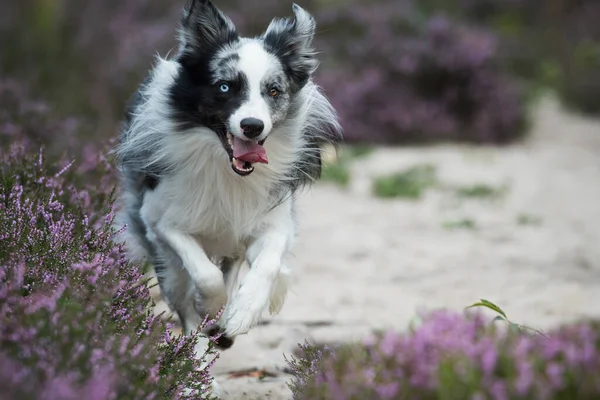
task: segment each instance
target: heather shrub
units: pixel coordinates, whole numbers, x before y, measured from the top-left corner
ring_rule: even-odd
[[[600,109],[596,100],[600,95],[600,89],[596,76],[600,66],[600,27],[597,22],[600,11],[600,3],[594,0],[560,1],[520,0],[424,0],[417,3],[419,7],[427,16],[443,10],[457,20],[491,31],[498,35],[498,52],[503,69],[517,77],[522,78],[532,94],[536,94],[540,89],[549,88],[556,90],[564,104],[575,110],[587,113],[599,113]]]
[[[600,114],[600,81],[597,76],[600,69],[600,27],[598,20],[600,13],[600,2],[589,0],[584,0],[573,4],[564,17],[565,28],[561,30],[560,51],[558,57],[558,63],[561,67],[562,77],[558,85],[558,94],[565,105],[574,110],[589,114]]]
[[[45,399],[132,399],[205,398],[211,359],[217,356],[211,348],[202,360],[194,359],[193,347],[198,337],[173,336],[159,317],[151,314],[151,300],[140,267],[127,262],[122,244],[114,242],[112,187],[114,182],[113,171],[100,150],[81,149],[82,162],[47,160],[37,146],[38,134],[56,138],[68,123],[55,117],[43,103],[30,101],[16,84],[4,82],[0,85],[1,102],[0,116],[0,383],[2,398]],[[209,363],[206,368],[199,368],[201,360]]]
[[[338,110],[345,129],[345,139],[349,142],[403,143],[456,140],[483,143],[505,143],[521,136],[526,126],[524,99],[517,83],[500,70],[497,57],[496,39],[492,34],[457,24],[444,16],[425,17],[408,2],[384,1],[328,9],[317,16],[320,26],[319,45],[326,57],[324,66],[318,75],[318,80],[325,88]]]
[[[428,16],[442,11],[458,21],[485,29],[494,33],[498,39],[497,47],[499,61],[503,69],[518,77],[531,81],[535,81],[539,79],[541,64],[546,58],[549,48],[548,44],[544,39],[544,24],[546,16],[546,2],[538,0],[425,0],[418,2],[418,7]]]
[[[403,334],[391,332],[377,333],[360,343],[332,348],[318,349],[306,343],[300,346],[302,356],[288,361],[295,377],[290,384],[295,399],[485,399],[590,399],[600,397],[600,382],[597,378],[600,373],[600,323],[580,323],[562,327],[544,335],[520,329],[507,329],[506,325],[496,325],[479,314],[465,315],[441,311],[423,315],[420,325]]]
[[[85,163],[95,166],[94,161],[100,153],[91,141],[84,144],[78,139],[85,121],[81,118],[69,117],[59,117],[51,106],[40,98],[32,95],[30,87],[23,82],[13,78],[0,78],[0,147],[7,148],[15,141],[28,146],[42,144],[46,145],[46,154],[54,158],[64,156],[66,151],[80,153],[84,160],[91,160]]]
[[[0,36],[3,44],[2,51],[4,57],[0,58],[0,73],[9,74],[29,83],[37,96],[41,95],[50,100],[55,109],[66,115],[83,114],[94,118],[98,125],[95,134],[106,137],[107,132],[122,116],[125,103],[134,87],[142,78],[157,51],[164,55],[174,44],[173,37],[181,6],[179,2],[163,2],[158,0],[90,1],[61,0],[55,1],[32,0],[21,2],[6,1],[2,3],[3,14],[9,16],[0,20]]]
[[[318,21],[317,44],[325,63],[318,78],[341,111],[348,141],[398,143],[407,141],[462,140],[481,142],[507,142],[522,133],[523,113],[517,86],[493,68],[495,53],[492,36],[436,18],[425,18],[407,1],[388,1],[349,8],[341,2],[310,1],[301,4],[314,13]],[[29,83],[35,95],[42,94],[60,113],[84,115],[93,119],[86,133],[88,137],[113,137],[128,97],[147,71],[155,54],[165,55],[176,46],[174,36],[183,2],[163,2],[158,0],[90,1],[61,0],[57,1],[34,0],[27,2],[5,2],[0,20],[0,35],[3,40],[0,74],[9,74]],[[225,0],[217,4],[232,17],[243,34],[253,35],[264,29],[272,17],[291,15],[291,2]]]

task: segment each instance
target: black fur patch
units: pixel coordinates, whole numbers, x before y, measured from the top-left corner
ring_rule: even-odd
[[[207,49],[221,44],[235,40],[238,36],[233,22],[226,16],[209,0],[191,0],[189,6],[184,7],[181,17],[182,36],[180,38],[182,42],[183,51]]]
[[[312,47],[312,42],[315,30],[315,19],[299,7],[294,5],[293,8],[296,18],[293,20],[289,18],[277,18],[272,21],[266,32],[262,37],[265,49],[269,52],[277,57],[281,62],[287,75],[291,78],[295,90],[299,90],[306,84],[317,67],[317,62],[314,51]]]
[[[220,11],[208,0],[193,0],[183,12],[181,21],[182,35],[182,48],[176,60],[182,67],[178,76],[169,92],[170,102],[174,110],[173,117],[181,130],[199,126],[206,126],[218,133],[224,141],[226,129],[225,122],[247,97],[247,81],[239,74],[226,82],[231,88],[226,94],[220,91],[217,71],[211,70],[211,62],[216,69],[225,68],[238,55],[234,53],[225,55],[221,60],[215,60],[220,51],[227,47],[232,47],[239,41],[239,37],[231,20]]]
[[[215,54],[216,50],[212,53],[197,53],[184,55],[179,61],[183,67],[178,77],[170,90],[171,105],[174,110],[173,117],[180,129],[187,129],[197,126],[206,126],[219,133],[224,135],[226,131],[225,123],[231,114],[233,114],[248,97],[248,84],[244,74],[239,74],[232,80],[226,82],[229,86],[229,91],[225,93],[221,92],[220,87],[221,82],[214,83],[215,76],[208,66]]]
[[[147,174],[146,174],[144,178],[143,183],[144,188],[146,188],[150,190],[154,190],[158,185],[160,182],[160,177],[155,175]]]

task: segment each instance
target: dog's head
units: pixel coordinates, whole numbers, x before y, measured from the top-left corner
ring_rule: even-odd
[[[293,5],[294,18],[274,19],[263,34],[256,38],[244,38],[239,36],[232,21],[208,0],[191,0],[182,13],[180,33],[180,50],[177,60],[181,66],[180,73],[171,90],[171,99],[177,121],[185,127],[206,126],[215,131],[230,158],[233,171],[242,176],[249,175],[254,169],[253,163],[268,163],[266,151],[263,145],[272,131],[284,122],[293,106],[295,97],[306,84],[317,67],[317,62],[312,46],[316,20],[298,5]]]

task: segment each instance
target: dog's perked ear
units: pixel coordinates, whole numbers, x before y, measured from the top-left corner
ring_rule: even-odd
[[[224,43],[235,41],[238,37],[234,23],[226,16],[209,0],[189,0],[181,13],[179,37],[180,45],[182,52],[197,50],[201,51],[211,49]]]
[[[294,4],[292,8],[295,16],[293,20],[289,18],[279,18],[275,19],[271,22],[263,36],[264,43],[267,50],[277,56],[281,61],[286,71],[291,77],[297,89],[302,88],[317,68],[318,62],[312,43],[315,34],[316,22],[313,16],[299,6]]]

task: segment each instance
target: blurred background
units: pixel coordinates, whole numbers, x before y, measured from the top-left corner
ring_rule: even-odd
[[[575,111],[592,114],[600,112],[598,72],[600,68],[600,2],[593,0],[378,0],[372,1],[307,0],[300,4],[315,14],[319,24],[316,44],[324,61],[317,77],[339,110],[345,126],[347,142],[398,144],[457,140],[478,143],[508,143],[526,134],[528,126],[527,106],[544,90],[554,90],[562,103]],[[183,1],[157,0],[33,0],[15,1],[3,0],[0,18],[2,97],[27,96],[44,103],[59,117],[79,119],[82,124],[78,133],[89,139],[104,140],[114,135],[114,127],[121,120],[125,101],[143,77],[157,53],[165,56],[175,45],[173,36]],[[274,16],[291,15],[291,2],[276,0],[249,1],[223,0],[216,3],[230,15],[243,35],[259,34]]]
[[[315,80],[322,85],[342,118],[346,143],[337,156],[329,153],[322,183],[300,200],[301,235],[291,263],[298,270],[296,286],[280,316],[268,320],[222,356],[216,371],[225,375],[235,368],[272,368],[271,378],[258,380],[253,374],[228,375],[224,385],[230,393],[246,393],[247,398],[286,397],[282,352],[289,352],[306,338],[322,342],[352,340],[380,327],[404,329],[417,310],[426,307],[459,309],[483,297],[498,303],[515,321],[542,329],[571,319],[599,317],[600,278],[600,0],[304,0],[297,3],[314,14],[318,24],[316,43],[322,62]],[[156,54],[164,56],[175,47],[174,36],[183,0],[0,0],[0,142],[3,146],[18,138],[44,143],[50,156],[74,158],[83,164],[98,149],[106,148],[116,136],[126,101],[147,72]],[[292,15],[290,0],[216,0],[216,4],[232,18],[243,36],[259,34],[273,17]]]

